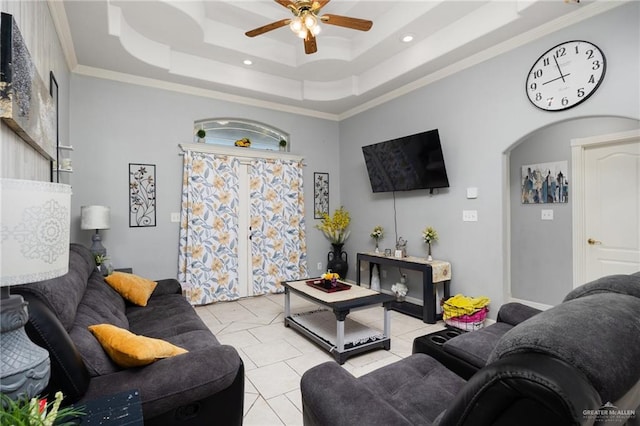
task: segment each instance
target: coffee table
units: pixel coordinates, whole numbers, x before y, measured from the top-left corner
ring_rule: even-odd
[[[379,348],[390,350],[390,318],[389,305],[396,299],[392,296],[354,285],[348,290],[331,293],[327,293],[307,285],[307,280],[282,282],[285,289],[285,327],[291,327],[330,353],[339,364],[343,364],[352,355]],[[377,305],[382,305],[384,309],[384,329],[382,333],[378,330],[370,328],[351,319],[347,319],[347,315],[352,311],[371,307]],[[314,311],[291,315],[290,297],[292,293],[324,308]]]

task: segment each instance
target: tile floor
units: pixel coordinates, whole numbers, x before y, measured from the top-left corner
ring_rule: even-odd
[[[333,359],[328,353],[283,324],[284,294],[246,298],[233,302],[219,303],[195,308],[197,312],[221,343],[234,346],[242,357],[245,367],[244,424],[248,426],[302,425],[302,409],[299,385],[302,374],[313,366]],[[357,377],[411,355],[413,338],[444,328],[442,322],[430,325],[419,320],[397,312],[391,312],[391,351],[379,349],[349,358],[343,367]],[[383,326],[383,314],[381,306],[351,312],[348,317],[381,330]],[[291,300],[292,312],[304,312],[318,307],[293,294]]]

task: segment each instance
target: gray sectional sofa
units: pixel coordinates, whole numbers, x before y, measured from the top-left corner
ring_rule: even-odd
[[[467,380],[459,376],[430,356],[419,353],[360,377],[356,378],[335,363],[325,363],[308,370],[301,379],[304,425],[363,425],[516,425],[520,426],[547,425],[638,424],[637,414],[640,409],[640,300],[640,274],[609,276],[584,285],[572,291],[561,304],[532,316],[507,330],[495,343],[484,366]]]
[[[135,306],[126,301],[103,280],[88,249],[73,243],[70,248],[69,272],[64,276],[50,280],[16,287],[14,291],[23,295],[28,304],[30,319],[25,329],[32,340],[49,351],[51,362],[51,379],[46,390],[51,393],[61,389],[68,403],[80,403],[132,389],[139,390],[145,424],[150,425],[242,425],[244,389],[244,368],[241,358],[233,347],[221,345],[183,296],[178,281],[171,279],[159,281],[146,306]],[[87,327],[91,325],[104,323],[115,325],[139,335],[162,339],[188,350],[186,354],[159,360],[143,367],[121,368],[111,360]]]

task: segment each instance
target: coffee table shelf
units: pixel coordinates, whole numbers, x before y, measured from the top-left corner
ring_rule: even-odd
[[[381,348],[386,350],[390,350],[390,315],[388,307],[395,297],[355,286],[349,291],[334,293],[325,293],[306,284],[305,280],[282,283],[285,288],[285,315],[284,326],[292,328],[330,353],[339,364],[343,364],[350,356],[370,350]],[[382,305],[384,309],[384,332],[369,328],[346,317],[352,311],[377,305]],[[292,293],[326,309],[292,315],[290,306],[290,297]],[[348,333],[356,328],[358,332],[358,343],[345,342],[345,329]],[[328,332],[331,327],[328,323],[335,318],[335,333]]]

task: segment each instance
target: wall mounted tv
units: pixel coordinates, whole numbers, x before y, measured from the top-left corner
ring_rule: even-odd
[[[421,189],[447,188],[449,185],[438,130],[436,129],[362,147],[364,157],[373,193],[380,192],[405,191]]]

